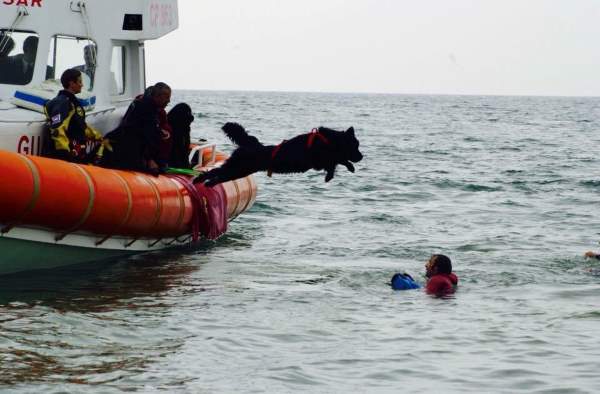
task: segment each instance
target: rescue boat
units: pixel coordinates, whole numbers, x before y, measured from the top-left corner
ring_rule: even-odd
[[[226,231],[227,223],[251,207],[256,199],[257,185],[251,176],[210,188],[193,185],[188,177],[176,175],[154,176],[138,172],[116,170],[40,157],[46,125],[42,107],[61,87],[55,81],[65,69],[79,66],[85,74],[85,90],[78,97],[86,109],[88,123],[105,134],[116,127],[133,98],[145,89],[144,41],[159,38],[178,28],[177,0],[138,0],[118,1],[92,0],[6,0],[0,3],[0,53],[12,46],[6,56],[12,59],[9,63],[0,61],[0,274],[68,265],[187,245],[205,238],[214,239]],[[189,156],[197,161],[196,170],[204,171],[219,165],[227,158],[215,145],[203,141],[192,145]],[[85,46],[94,45],[95,55],[91,62],[84,58]],[[14,64],[18,59],[24,66],[20,69],[3,69],[2,64]],[[38,41],[33,56],[25,41]]]

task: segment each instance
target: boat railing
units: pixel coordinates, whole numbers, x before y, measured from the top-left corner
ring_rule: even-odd
[[[198,143],[198,145],[195,145],[190,151],[189,157],[189,161],[192,162],[195,155],[198,154],[198,163],[202,166],[208,165],[210,164],[214,164],[216,156],[216,143],[206,143],[206,141],[200,140],[192,143]],[[206,149],[210,149],[210,157],[208,161],[204,162],[203,158],[203,154]]]

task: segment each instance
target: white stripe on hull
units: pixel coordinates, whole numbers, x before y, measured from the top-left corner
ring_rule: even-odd
[[[156,251],[189,244],[191,236],[186,235],[176,238],[152,239],[140,239],[121,237],[111,237],[103,241],[102,237],[91,234],[69,234],[59,241],[56,240],[58,233],[41,229],[17,227],[0,236],[0,249],[2,253],[0,257],[0,275],[29,270],[50,268],[80,263],[95,261],[138,253]]]

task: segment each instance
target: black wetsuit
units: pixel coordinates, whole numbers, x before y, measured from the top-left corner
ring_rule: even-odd
[[[158,109],[151,97],[147,95],[145,96],[138,96],[130,105],[119,127],[105,136],[110,140],[113,151],[109,154],[106,153],[102,164],[110,167],[140,171],[148,171],[147,160],[155,160],[158,156],[161,139],[161,131],[158,113]]]

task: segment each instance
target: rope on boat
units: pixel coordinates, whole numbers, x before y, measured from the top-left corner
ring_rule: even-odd
[[[192,204],[192,210],[191,233],[192,242],[198,241],[200,237],[200,220],[199,216],[201,215],[202,211],[202,197],[191,180],[187,176],[171,174],[169,177],[179,182],[187,191],[190,197]]]

